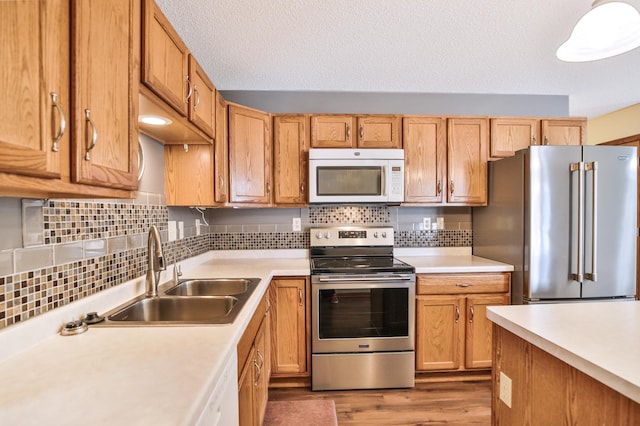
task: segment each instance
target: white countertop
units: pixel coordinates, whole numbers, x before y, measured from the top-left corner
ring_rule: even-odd
[[[248,250],[244,251],[212,251],[180,262],[184,275],[180,278],[219,277],[258,277],[261,282],[232,325],[156,327],[92,327],[84,334],[63,337],[57,333],[65,322],[81,318],[88,312],[104,313],[144,292],[144,281],[142,277],[87,297],[0,331],[0,424],[51,424],[52,419],[61,424],[192,424],[198,418],[231,356],[236,356],[236,346],[273,276],[305,276],[310,274],[307,250]],[[419,273],[436,272],[484,272],[490,270],[509,270],[510,266],[471,256],[469,250],[413,251],[404,249],[404,260],[415,266]],[[162,273],[161,282],[171,280],[171,268]]]
[[[622,301],[620,302],[595,302],[487,307],[487,317],[495,323],[631,399],[640,404],[640,301]]]
[[[415,267],[417,273],[465,273],[488,272],[510,272],[514,270],[513,266],[481,257],[471,255],[471,248],[455,248],[400,248],[394,249],[394,255],[399,259]]]

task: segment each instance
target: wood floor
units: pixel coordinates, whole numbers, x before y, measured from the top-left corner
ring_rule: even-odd
[[[313,392],[308,388],[289,388],[269,389],[269,400],[331,399],[335,401],[337,416],[339,425],[481,425],[491,425],[491,381],[486,381],[472,382],[420,383],[413,389],[339,391],[327,391]]]

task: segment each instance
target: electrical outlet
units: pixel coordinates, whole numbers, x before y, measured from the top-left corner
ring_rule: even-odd
[[[178,223],[178,237],[179,239],[183,239],[184,237],[184,222],[180,221]]]
[[[195,219],[195,223],[196,235],[200,235],[201,232],[200,227],[201,226],[200,219]]]
[[[168,241],[172,241],[176,240],[177,236],[176,221],[168,221]]]
[[[437,217],[436,219],[437,225],[437,229],[442,230],[444,230],[444,217]]]
[[[499,390],[499,397],[510,409],[512,404],[512,380],[506,375],[502,372],[500,372],[500,376],[499,381],[500,379]]]
[[[430,230],[431,228],[431,218],[429,217],[423,217],[423,230]]]
[[[292,229],[294,232],[297,231],[301,231],[301,218],[293,218],[292,221]]]

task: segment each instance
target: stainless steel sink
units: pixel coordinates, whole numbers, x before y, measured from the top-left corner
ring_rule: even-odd
[[[214,323],[227,322],[227,318],[239,301],[234,296],[218,296],[216,297],[157,297],[138,300],[107,317],[109,321],[181,323],[191,323],[195,322],[206,323]]]
[[[180,282],[175,286],[165,291],[165,295],[180,296],[233,296],[242,294],[252,290],[256,287],[260,280],[257,278],[214,278],[212,279],[188,279]]]
[[[105,314],[105,321],[94,325],[101,326],[147,326],[180,325],[217,324],[232,324],[260,282],[259,278],[213,278],[211,279],[187,279],[153,297],[140,296],[127,303]]]

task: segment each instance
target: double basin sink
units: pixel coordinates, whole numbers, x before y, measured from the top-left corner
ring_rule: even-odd
[[[107,313],[103,325],[169,325],[228,324],[232,323],[261,280],[257,278],[209,278],[207,279],[192,279],[180,280],[173,286],[159,293],[159,297],[149,297],[141,296]]]

